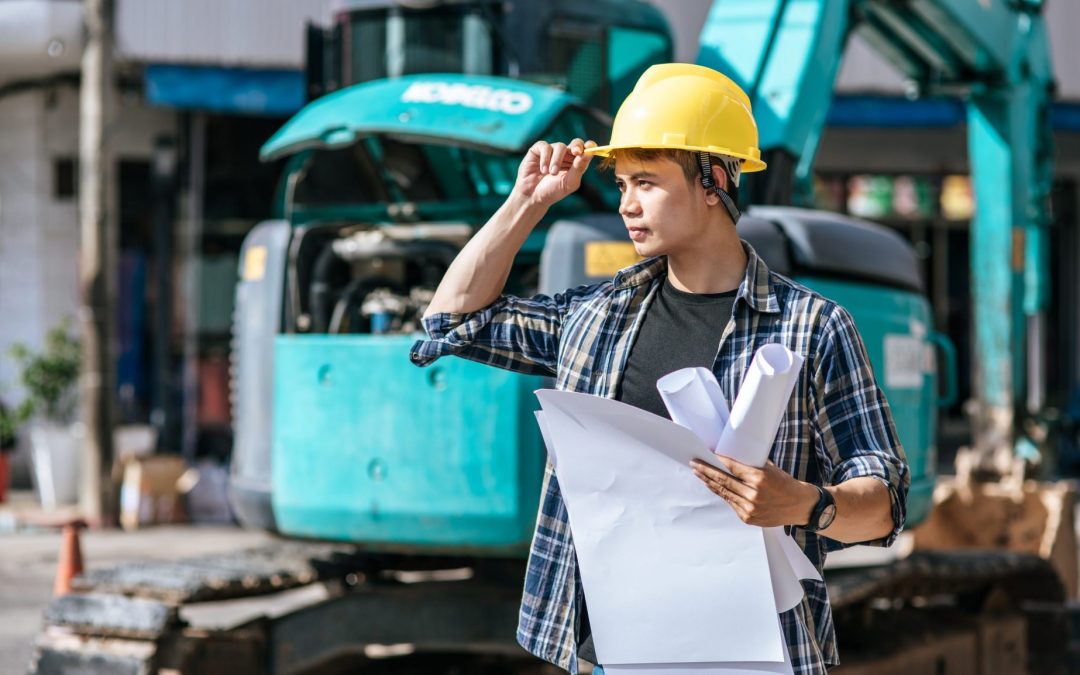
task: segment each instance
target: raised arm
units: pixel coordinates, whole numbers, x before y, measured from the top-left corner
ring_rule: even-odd
[[[514,258],[533,229],[545,215],[549,207],[577,190],[592,157],[584,155],[584,148],[595,146],[594,142],[575,139],[569,144],[539,141],[532,146],[520,164],[516,183],[508,199],[460,252],[444,276],[424,317],[442,313],[464,313],[476,311],[492,303],[501,293],[509,275]]]

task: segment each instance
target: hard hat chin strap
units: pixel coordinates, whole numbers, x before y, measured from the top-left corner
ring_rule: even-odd
[[[713,178],[712,163],[709,153],[703,152],[698,152],[699,163],[701,167],[702,177],[701,181],[703,186],[707,190],[713,190],[717,195],[728,212],[734,224],[738,223],[741,213],[734,200],[728,192],[717,185]]]

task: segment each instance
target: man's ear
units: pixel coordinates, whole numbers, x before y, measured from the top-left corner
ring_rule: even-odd
[[[728,176],[723,167],[713,162],[712,167],[712,178],[715,185],[721,189],[727,190],[729,181]],[[721,200],[714,189],[706,189],[703,187],[706,203],[710,206],[716,206],[721,204]]]

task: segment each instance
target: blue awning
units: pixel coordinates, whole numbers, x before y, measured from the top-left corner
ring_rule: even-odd
[[[831,104],[825,124],[831,128],[951,128],[965,125],[967,120],[964,101],[958,99],[932,98],[909,100],[904,98],[874,95],[836,95]],[[1058,102],[1051,105],[1051,123],[1055,131],[1080,132],[1080,104]]]
[[[148,102],[155,105],[238,114],[281,116],[292,115],[305,104],[305,79],[302,71],[284,70],[247,69],[165,64],[151,64],[145,68],[145,89]]]
[[[835,95],[831,104],[826,121],[827,127],[912,128],[949,128],[965,123],[966,115],[963,101],[953,99],[931,98],[913,100],[883,96]]]

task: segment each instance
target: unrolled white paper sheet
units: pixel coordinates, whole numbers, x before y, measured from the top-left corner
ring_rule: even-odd
[[[784,662],[748,662],[702,663],[651,664],[615,665],[604,665],[605,675],[791,675],[793,671],[787,646],[783,644]]]
[[[823,580],[819,571],[805,554],[803,550],[793,538],[785,534],[782,527],[773,529],[791,565],[793,571],[800,580],[813,579],[819,581]]]
[[[536,418],[547,453],[551,464],[554,469],[558,460],[555,454],[555,448],[551,438],[547,420],[543,411],[535,411],[534,414]]]
[[[782,527],[764,529],[764,537],[777,614],[784,612],[796,607],[801,602],[804,595],[804,590],[794,569],[792,562],[789,558],[789,552],[784,549],[782,539],[789,539],[785,533]]]
[[[786,658],[774,604],[763,530],[743,523],[725,501],[717,498],[690,470],[692,457],[716,464],[716,459],[694,433],[670,421],[620,402],[579,393],[542,390],[537,392],[556,459],[555,470],[567,508],[589,611],[597,657],[601,664],[708,664],[722,662],[770,662],[782,667]]]
[[[781,420],[786,410],[803,362],[803,357],[779,344],[775,343],[763,346],[755,353],[729,415],[728,423],[720,437],[716,450],[718,454],[730,457],[748,465],[759,467],[764,465],[767,460]]]
[[[708,448],[715,449],[722,433],[728,422],[729,411],[727,402],[714,375],[709,369],[698,367],[681,369],[661,378],[657,382],[657,388],[673,421],[691,430],[704,441]]]

